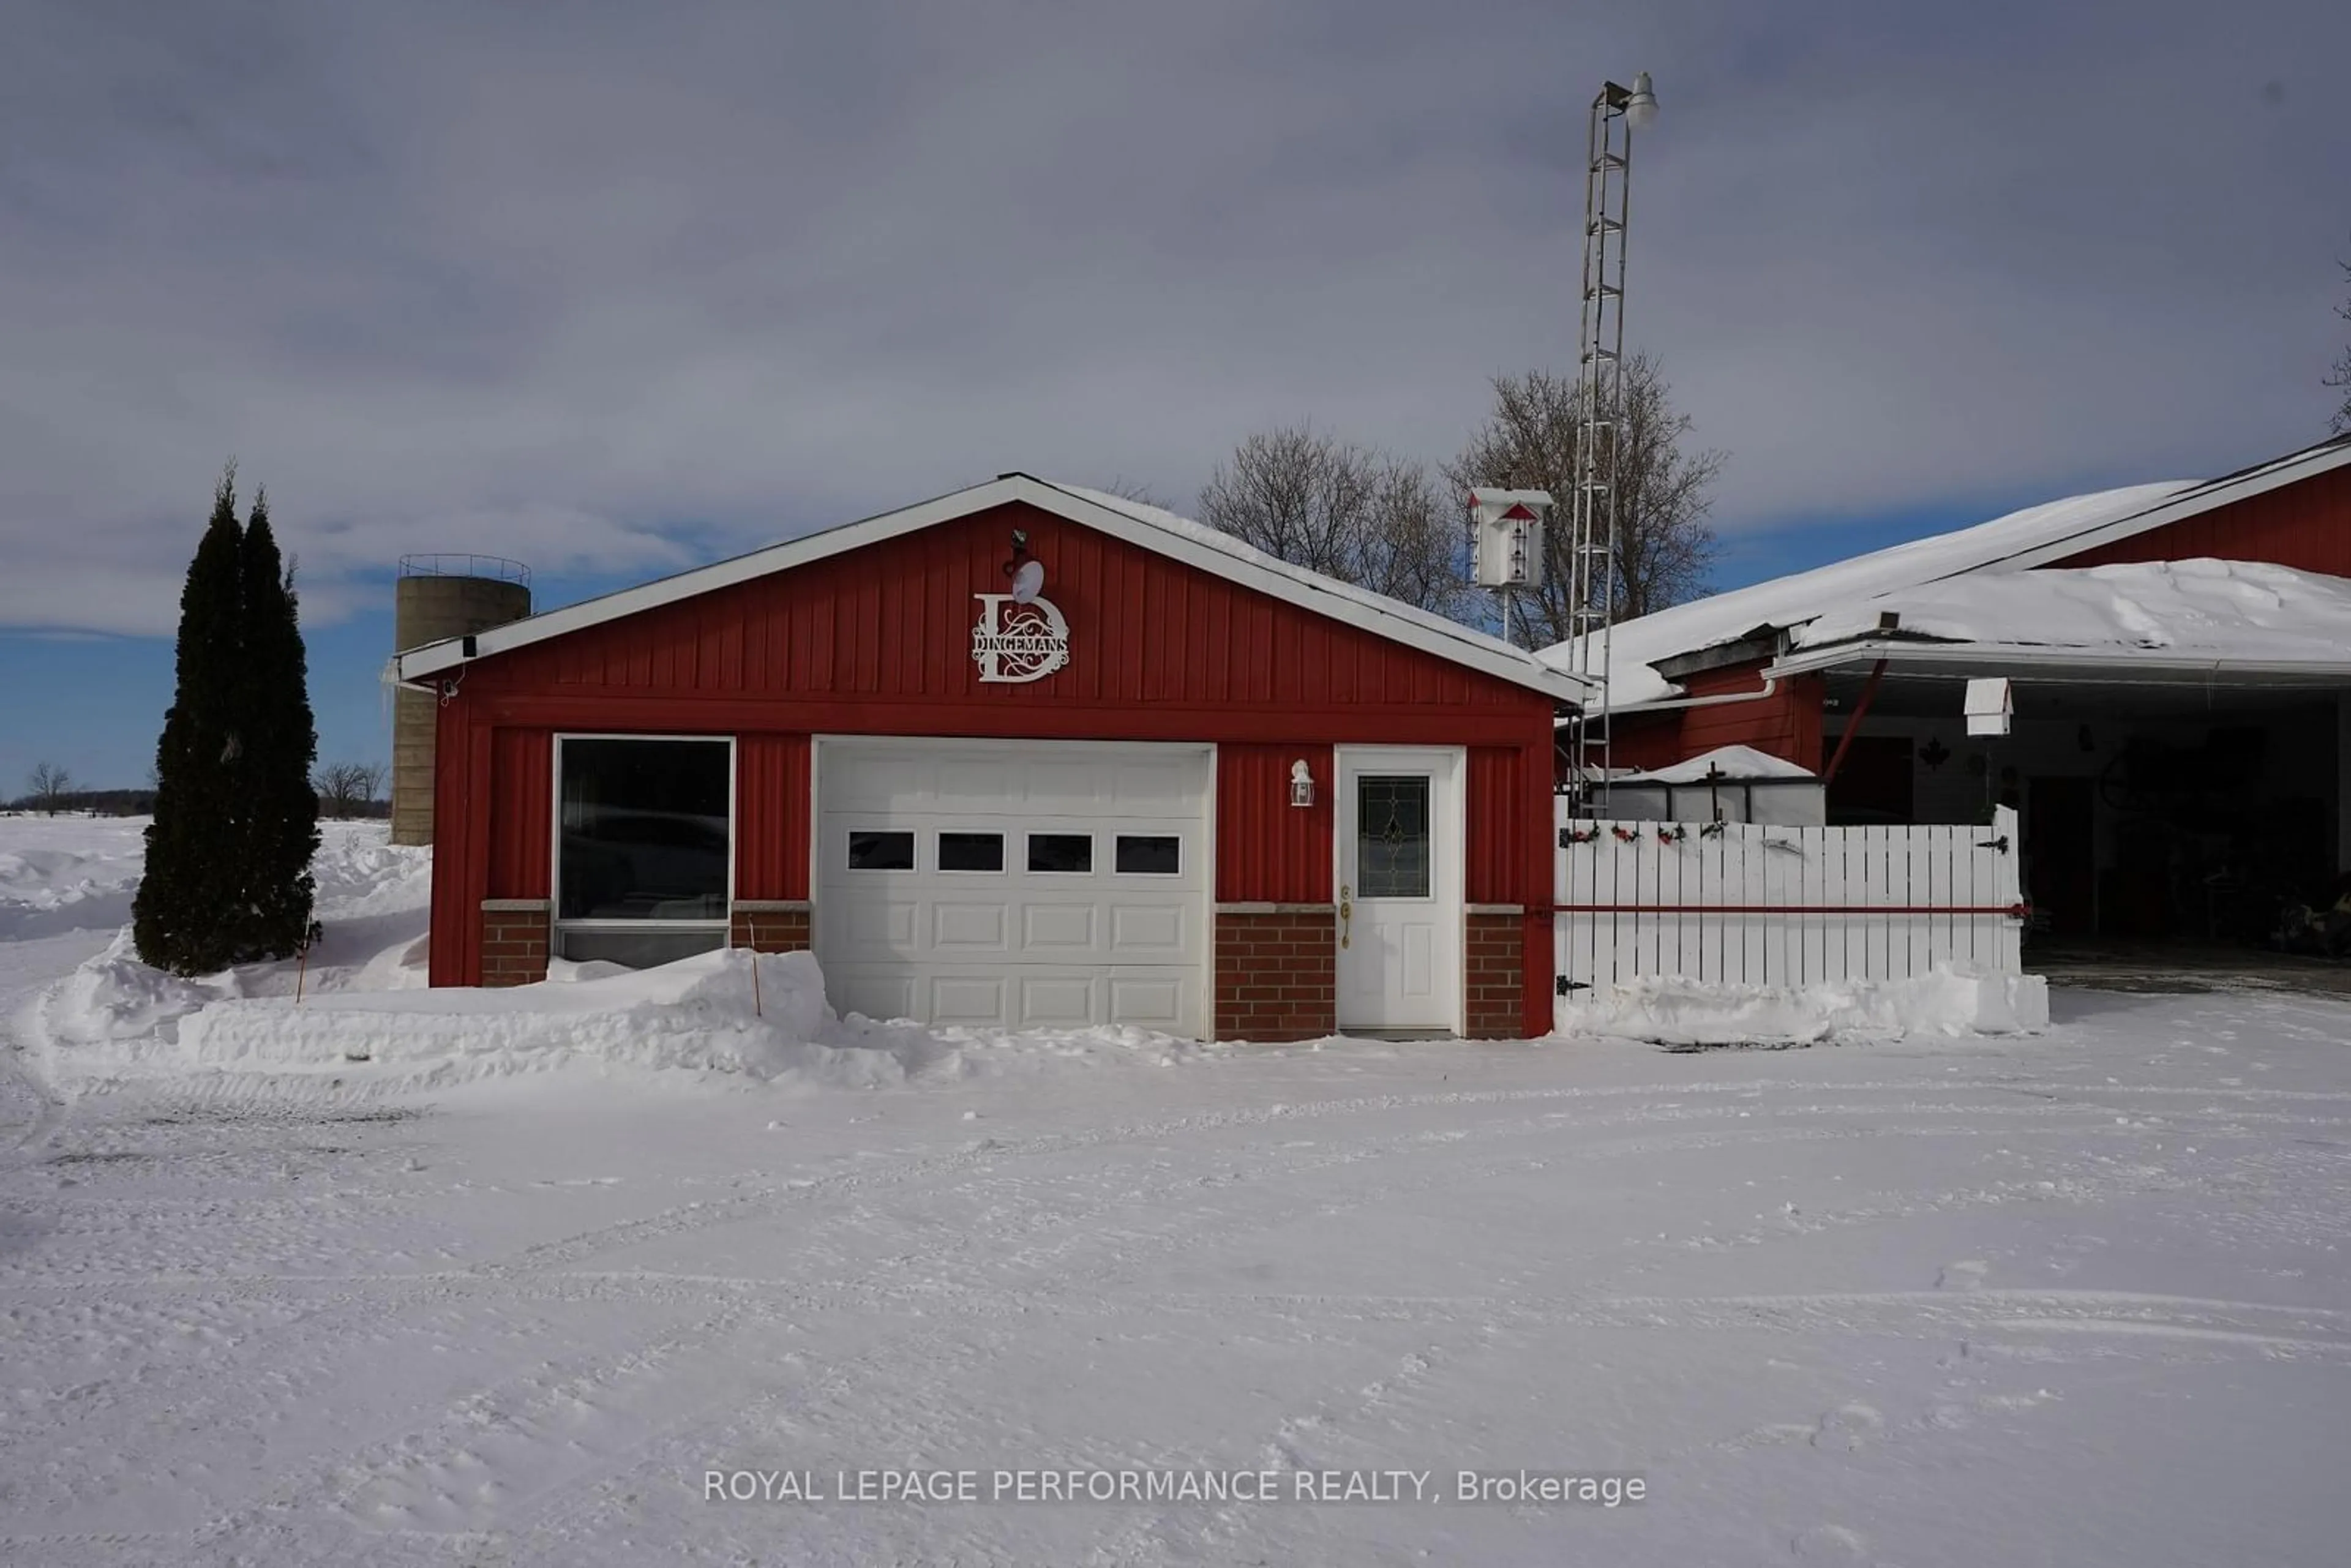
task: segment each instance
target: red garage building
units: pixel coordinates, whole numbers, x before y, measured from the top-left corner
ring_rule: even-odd
[[[729,943],[769,951],[813,947],[840,1009],[1007,1028],[1125,1023],[1199,1038],[1292,1040],[1349,1029],[1515,1038],[1550,1028],[1553,725],[1582,688],[1528,653],[1437,617],[1294,568],[1157,508],[1019,475],[594,601],[403,653],[400,679],[439,695],[431,978],[435,985],[517,984],[544,977],[549,956],[649,964]]]

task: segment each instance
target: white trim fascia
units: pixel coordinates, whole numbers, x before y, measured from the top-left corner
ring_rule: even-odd
[[[2286,661],[2168,655],[2160,650],[1903,641],[1849,642],[1792,655],[1766,667],[1764,676],[1776,679],[1884,659],[1894,664],[1936,664],[1994,667],[2027,679],[2038,669],[2077,669],[2105,674],[2137,674],[2149,685],[2189,677],[2207,683],[2220,675],[2266,680],[2298,677],[2315,682],[2351,682],[2351,661]]]
[[[1212,743],[1207,746],[1206,797],[1202,807],[1205,871],[1201,915],[1197,930],[1202,972],[1198,993],[1201,1009],[1198,1039],[1205,1043],[1217,1040],[1217,980],[1218,967],[1217,947],[1217,880],[1221,861],[1218,841],[1222,743]]]
[[[2128,517],[2100,524],[2062,539],[2050,541],[1944,575],[1948,577],[1965,576],[1996,568],[2016,570],[2030,570],[2167,526],[2341,467],[2351,463],[2351,442],[2333,442],[2282,457],[2238,476],[2210,481]]]
[[[1583,678],[1545,665],[1531,653],[1298,568],[1215,546],[1094,502],[1024,474],[1014,474],[939,497],[472,634],[475,658],[502,653],[832,557],[1002,505],[1019,501],[1311,612],[1562,701],[1580,701],[1587,686]],[[415,683],[467,662],[462,636],[407,650],[396,659],[401,682]]]

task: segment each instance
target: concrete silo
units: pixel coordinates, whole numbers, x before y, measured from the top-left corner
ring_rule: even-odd
[[[467,635],[527,617],[532,612],[528,568],[502,558],[465,554],[411,555],[401,559],[395,600],[395,653],[444,639]],[[429,693],[402,686],[393,691],[391,841],[401,844],[423,844],[433,841],[434,753],[437,699]]]

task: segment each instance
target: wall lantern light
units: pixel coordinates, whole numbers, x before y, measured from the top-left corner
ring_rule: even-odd
[[[1309,808],[1314,804],[1314,785],[1309,764],[1303,759],[1295,760],[1290,770],[1290,804],[1295,808]]]

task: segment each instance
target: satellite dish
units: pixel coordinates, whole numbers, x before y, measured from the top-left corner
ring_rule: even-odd
[[[1013,577],[1010,596],[1014,603],[1026,604],[1035,600],[1040,592],[1044,583],[1045,572],[1041,562],[1030,559],[1019,565]]]

